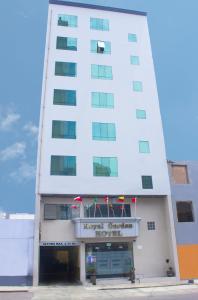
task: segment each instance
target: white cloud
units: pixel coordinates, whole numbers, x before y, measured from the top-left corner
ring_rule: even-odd
[[[28,135],[32,135],[37,137],[38,133],[38,127],[31,122],[27,123],[23,128],[23,130],[27,132]]]
[[[26,144],[23,142],[18,142],[0,151],[0,159],[1,161],[5,161],[16,158],[17,157],[23,157],[25,156]]]
[[[16,124],[21,117],[19,114],[11,112],[9,112],[5,117],[1,117],[0,122],[0,130],[4,131],[12,129],[13,125]]]
[[[10,178],[11,178],[19,183],[22,183],[30,180],[35,178],[36,171],[36,167],[33,165],[29,164],[25,162],[20,165],[20,166],[17,170],[10,173]]]

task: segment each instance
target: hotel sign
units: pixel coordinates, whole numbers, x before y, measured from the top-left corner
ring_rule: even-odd
[[[72,220],[75,224],[75,230],[76,238],[105,238],[110,237],[114,238],[119,237],[137,237],[139,233],[139,226],[140,218],[80,218]]]

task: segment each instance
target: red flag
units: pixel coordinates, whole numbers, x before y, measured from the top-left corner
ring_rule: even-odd
[[[118,207],[122,210],[124,210],[124,205]]]
[[[98,208],[100,208],[100,204],[96,204],[96,208],[100,209]]]
[[[131,200],[132,203],[136,203],[137,202],[137,198],[136,197],[132,197]]]
[[[71,205],[71,208],[73,209],[77,209],[80,208],[76,205]]]
[[[77,197],[76,198],[75,196],[74,201],[81,202],[82,202],[82,198],[79,196]]]
[[[108,203],[109,201],[109,197],[107,196],[106,196],[104,198],[105,203],[109,204]]]

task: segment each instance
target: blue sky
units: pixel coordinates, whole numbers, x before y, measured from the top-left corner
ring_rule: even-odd
[[[35,169],[37,145],[36,138],[37,138],[43,65],[48,2],[47,0],[16,0],[12,1],[2,1],[0,13],[0,34],[1,38],[0,73],[0,167],[0,186],[1,190],[0,203],[0,210],[8,212],[34,212]],[[148,12],[148,19],[159,94],[167,154],[167,158],[173,160],[198,160],[198,62],[198,27],[197,23],[198,17],[198,0],[168,0],[164,1],[154,0],[107,0],[89,1],[82,0],[77,2],[82,2],[134,9]]]

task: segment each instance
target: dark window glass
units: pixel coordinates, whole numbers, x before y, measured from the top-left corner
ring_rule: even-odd
[[[74,121],[59,121],[53,120],[52,123],[52,138],[56,138],[71,139],[76,139],[76,122]]]
[[[71,204],[45,204],[44,207],[44,219],[47,220],[67,220],[71,219],[75,217],[79,217],[80,213],[80,206],[76,209],[77,208],[73,209]]]
[[[72,176],[76,176],[76,157],[74,156],[51,156],[51,175],[59,175]]]
[[[148,223],[147,221],[147,226],[148,230],[155,230],[156,229],[155,226],[155,222],[153,221],[149,221]]]
[[[178,222],[194,222],[193,209],[192,202],[190,201],[184,201],[180,202],[177,202],[176,204],[177,210],[177,214]]]
[[[67,15],[59,14],[58,17],[58,25],[60,26],[73,27],[77,27],[78,20],[77,16],[71,15]]]
[[[76,106],[76,91],[74,90],[66,90],[54,89],[54,91],[53,104],[64,105],[72,106]]]
[[[94,204],[85,205],[85,217],[127,217],[131,217],[130,204],[106,204],[92,203]]]
[[[142,188],[145,189],[153,189],[153,187],[152,176],[142,176]]]
[[[64,76],[72,77],[76,77],[76,63],[64,62],[55,62],[55,75]]]
[[[77,51],[77,40],[76,38],[66,37],[57,37],[56,48],[56,49],[65,50]]]

